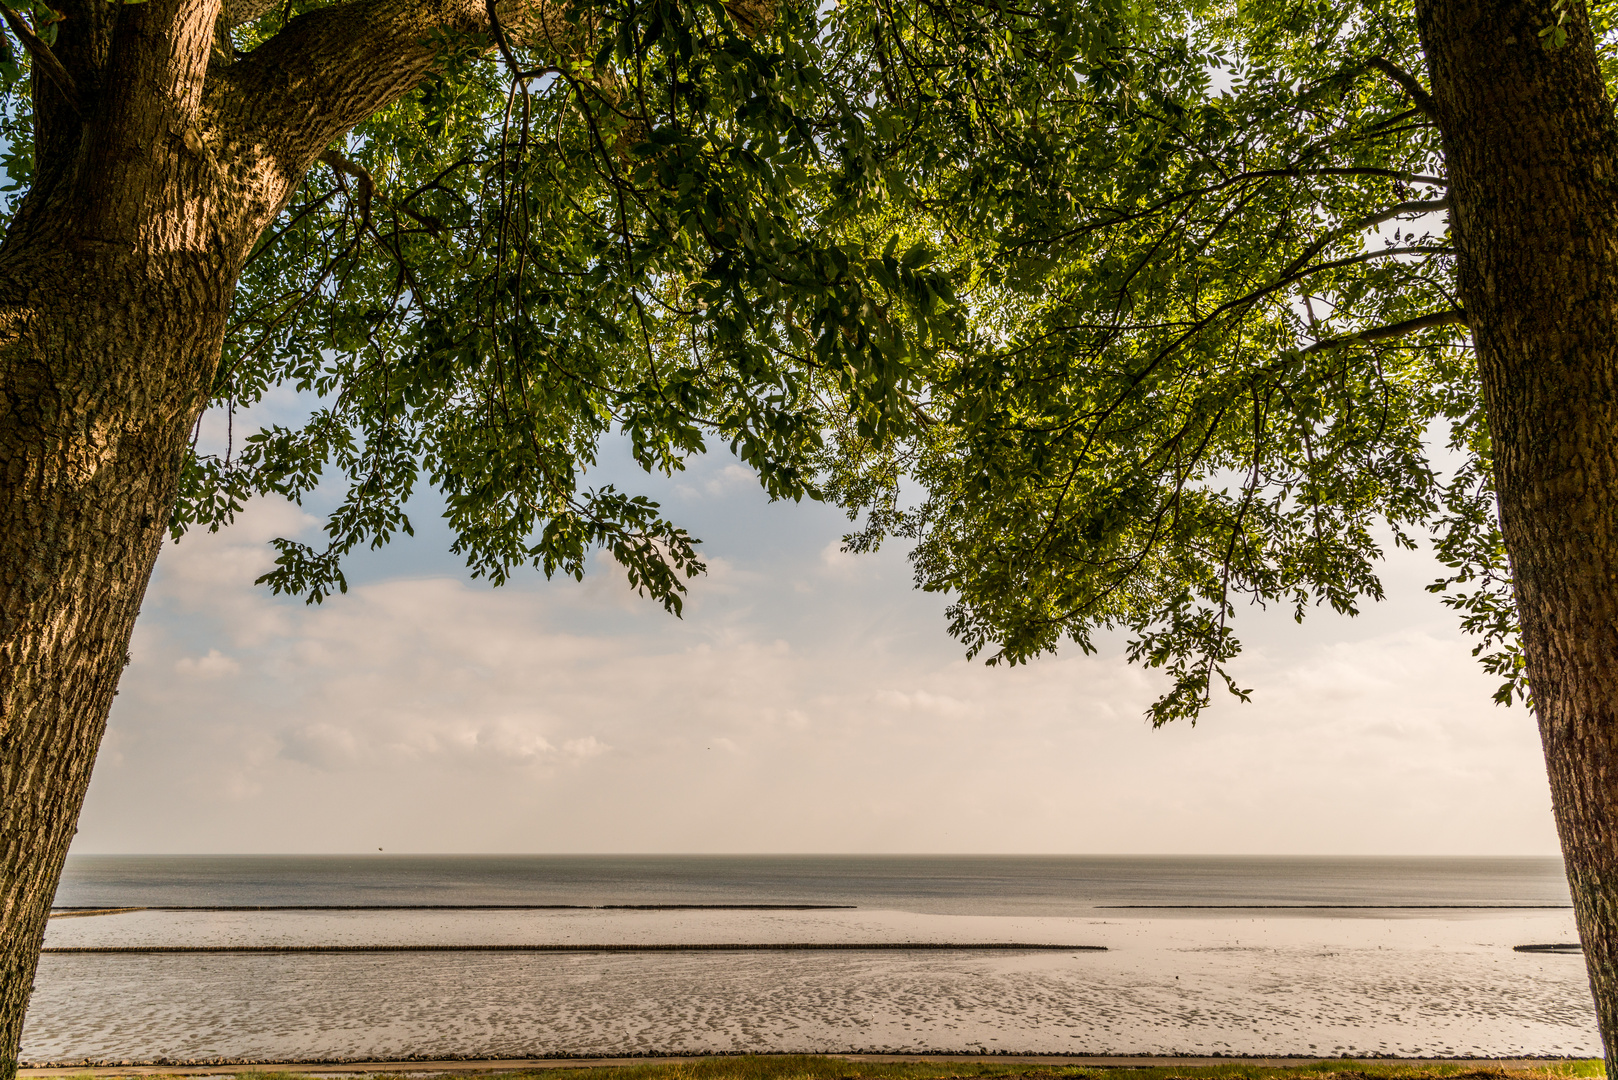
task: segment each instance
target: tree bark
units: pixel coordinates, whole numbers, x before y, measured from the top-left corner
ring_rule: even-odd
[[[0,248],[0,1080],[15,1077],[22,1027],[50,907],[127,653],[128,642],[170,513],[190,431],[207,402],[238,269],[315,159],[353,125],[418,84],[434,68],[439,31],[486,30],[485,0],[356,0],[303,15],[247,58],[227,64],[212,56],[221,0],[154,0],[126,5],[70,0],[55,50],[77,91],[78,101],[35,75],[36,176]],[[517,24],[542,6],[534,0],[502,0]]]
[[[0,1050],[13,1070],[27,999],[49,910],[127,651],[128,641],[165,528],[186,439],[219,354],[228,282],[202,259],[154,258],[150,254],[40,258],[38,250],[0,253],[0,294],[11,298],[0,317],[0,586],[0,902]]]
[[[1604,1043],[1608,1074],[1618,1076],[1618,191],[1618,135],[1582,2],[1570,3],[1565,45],[1539,31],[1556,26],[1559,13],[1545,0],[1417,0],[1418,22],[1447,161],[1461,296],[1471,324],[1492,442],[1500,516],[1513,573],[1527,667],[1547,764],[1555,815]]]
[[[82,100],[70,103],[36,81],[39,134],[36,179],[0,249],[0,856],[0,1079],[14,1075],[22,1025],[48,913],[172,501],[187,433],[202,405],[219,352],[234,269],[229,240],[209,219],[204,201],[186,197],[208,174],[209,164],[182,135],[194,121],[199,95],[184,92],[199,81],[208,53],[186,56],[191,38],[207,32],[218,6],[156,2],[151,11],[118,22],[118,45],[60,42],[62,57],[79,69]],[[100,123],[81,120],[84,110],[99,106]]]

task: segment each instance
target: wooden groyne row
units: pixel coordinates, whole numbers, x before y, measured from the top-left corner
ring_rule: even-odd
[[[342,911],[669,911],[794,911],[855,910],[857,905],[809,904],[615,904],[593,905],[545,904],[349,904],[345,905],[156,905],[140,907],[55,907],[52,912],[53,917],[111,914],[139,911],[190,912]]]
[[[1114,904],[1096,905],[1097,910],[1251,910],[1277,911],[1300,910],[1314,911],[1363,910],[1369,911],[1399,910],[1440,911],[1463,910],[1499,911],[1536,910],[1572,910],[1572,904],[1304,904],[1256,904]]]
[[[191,946],[177,945],[48,947],[41,950],[45,954],[258,954],[355,953],[477,952],[602,953],[850,951],[1068,951],[1099,952],[1107,950],[1105,946],[1016,943],[839,942],[835,943],[764,943],[616,944],[332,945],[241,945]]]

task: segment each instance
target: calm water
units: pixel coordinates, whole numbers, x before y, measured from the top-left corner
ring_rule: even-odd
[[[562,905],[674,904],[831,904],[938,914],[1075,916],[1118,905],[1182,906],[1525,907],[1569,904],[1568,891],[1559,858],[1336,858],[979,856],[375,856],[71,856],[55,900],[62,907],[162,906],[551,904]]]
[[[171,946],[870,943],[1102,945],[1108,950],[569,953],[48,953],[42,959],[22,1041],[25,1062],[259,1060],[263,1061],[781,1051],[1205,1054],[1599,1055],[1595,1019],[1580,956],[1515,953],[1514,944],[1573,940],[1575,930],[1558,859],[942,857],[422,857],[379,854],[365,857],[72,857],[56,899],[61,907],[144,907],[122,914],[52,918],[46,948]],[[813,910],[602,910],[602,905],[845,905]],[[452,905],[575,905],[572,909],[441,910]],[[349,910],[216,910],[325,904]]]

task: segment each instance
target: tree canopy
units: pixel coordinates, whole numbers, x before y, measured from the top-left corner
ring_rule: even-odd
[[[775,497],[832,497],[861,517],[850,546],[911,541],[919,586],[951,594],[950,629],[972,655],[1015,664],[1108,627],[1128,630],[1130,656],[1173,676],[1154,721],[1197,715],[1217,683],[1245,697],[1229,672],[1243,602],[1350,611],[1382,594],[1375,567],[1383,549],[1431,533],[1451,575],[1439,582],[1508,701],[1525,691],[1502,541],[1494,517],[1488,441],[1447,229],[1447,183],[1409,2],[1349,6],[1306,0],[1176,5],[853,0],[835,5],[618,0],[515,12],[492,36],[447,39],[440,69],[414,92],[375,113],[323,156],[244,265],[211,400],[231,413],[286,385],[319,397],[308,423],[253,432],[221,455],[195,452],[185,469],[171,529],[225,525],[254,493],[301,499],[332,476],[347,488],[319,546],[283,540],[269,587],[318,599],[344,587],[342,555],[413,529],[404,505],[424,483],[438,489],[470,572],[500,582],[521,565],[580,576],[590,547],[608,547],[641,589],[677,612],[685,576],[702,570],[693,538],[642,495],[586,483],[601,438],[621,432],[644,468],[675,471],[690,454],[728,444]],[[5,165],[16,192],[30,181],[29,50],[5,58]],[[315,2],[227,10],[214,62],[250,52]],[[25,14],[48,42],[58,14],[38,2]]]
[[[1245,605],[1348,611],[1382,595],[1377,559],[1428,534],[1449,572],[1437,582],[1509,703],[1532,676],[1555,806],[1607,1046],[1618,1056],[1618,786],[1603,763],[1618,750],[1618,359],[1618,152],[1610,7],[1571,0],[1179,0],[295,0],[31,0],[0,8],[0,158],[11,185],[0,228],[0,797],[0,966],[0,1080],[10,1073],[42,930],[165,518],[169,533],[226,524],[257,493],[303,499],[325,480],[346,489],[317,546],[282,539],[268,586],[317,601],[344,587],[343,556],[412,529],[405,507],[422,486],[437,489],[470,572],[500,583],[522,566],[580,576],[592,547],[608,548],[640,590],[678,612],[684,577],[702,570],[694,539],[644,496],[588,483],[603,438],[624,436],[644,469],[670,471],[709,447],[728,446],[777,498],[832,498],[851,512],[853,549],[910,542],[919,586],[951,595],[950,629],[972,655],[1010,664],[1122,630],[1131,657],[1170,675],[1153,721],[1194,718],[1219,686],[1245,697],[1231,669]],[[306,424],[254,431],[219,455],[182,440],[204,409],[250,406],[289,386],[318,402]]]
[[[1430,540],[1448,572],[1430,587],[1457,611],[1504,703],[1527,694],[1510,576],[1495,508],[1489,431],[1450,239],[1448,180],[1410,3],[1276,2],[1188,5],[1121,17],[1102,50],[1075,47],[1073,27],[1095,25],[1077,12],[1024,11],[1001,43],[961,36],[953,4],[893,6],[889,35],[870,30],[882,94],[912,103],[914,140],[893,148],[922,162],[952,136],[971,146],[954,169],[932,169],[915,210],[960,259],[953,274],[970,330],[933,359],[923,425],[893,444],[845,438],[830,457],[835,496],[865,515],[849,542],[863,550],[893,535],[913,543],[917,585],[951,595],[950,630],[973,654],[1016,665],[1069,640],[1089,651],[1101,629],[1125,630],[1130,659],[1165,670],[1172,682],[1149,712],[1155,724],[1198,715],[1217,686],[1246,698],[1230,671],[1243,606],[1283,604],[1300,620],[1316,605],[1347,614],[1384,595],[1376,567],[1386,548]],[[1540,46],[1557,50],[1561,24],[1550,25]],[[905,477],[920,482],[920,498],[903,498]],[[1609,39],[1605,13],[1594,12],[1599,41]],[[962,53],[987,57],[980,67],[953,62]]]
[[[470,572],[500,582],[521,565],[580,576],[590,547],[607,547],[643,591],[678,611],[683,577],[701,570],[692,538],[641,495],[586,483],[601,438],[622,433],[642,467],[670,471],[711,444],[725,445],[756,471],[772,498],[816,494],[813,461],[829,414],[878,442],[909,422],[924,355],[959,334],[960,310],[926,243],[897,244],[892,177],[881,162],[885,106],[865,101],[840,68],[858,60],[845,30],[808,7],[634,0],[557,9],[504,32],[492,55],[484,37],[447,42],[441,68],[416,91],[366,120],[323,156],[245,263],[211,395],[214,407],[234,412],[287,385],[319,400],[307,424],[251,432],[220,455],[192,449],[171,529],[225,525],[255,493],[302,499],[324,480],[341,479],[347,494],[328,518],[322,547],[283,540],[269,587],[319,600],[344,586],[342,555],[412,529],[404,504],[424,483],[438,489]],[[229,48],[245,54],[312,3],[265,10],[231,28]],[[14,184],[27,183],[28,100],[14,77],[8,102]]]

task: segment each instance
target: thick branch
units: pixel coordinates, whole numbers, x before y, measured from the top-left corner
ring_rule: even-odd
[[[1335,168],[1301,169],[1261,171],[1247,174],[1253,176],[1381,176],[1407,182],[1447,187],[1449,183],[1448,178],[1373,167],[1345,167]]]
[[[337,150],[329,148],[321,154],[318,160],[341,174],[345,174],[355,179],[359,188],[362,227],[369,227],[371,219],[371,205],[375,190],[374,180],[368,170],[349,159]]]
[[[1397,204],[1379,213],[1357,220],[1346,227],[1355,231],[1373,228],[1386,222],[1403,216],[1438,212],[1448,210],[1450,206],[1449,198],[1437,200],[1413,201]]]
[[[1385,74],[1403,90],[1415,105],[1430,119],[1436,119],[1436,103],[1431,95],[1412,74],[1385,58],[1377,57],[1369,60],[1369,66]]]
[[[216,107],[226,137],[258,146],[294,179],[344,132],[419,84],[436,66],[449,38],[466,37],[485,50],[497,47],[512,71],[523,77],[557,69],[546,66],[518,73],[513,46],[534,50],[542,64],[561,64],[596,53],[596,20],[574,16],[568,0],[349,0],[297,16],[269,41],[229,67],[218,81]],[[779,0],[733,0],[725,6],[744,32],[758,33],[772,23]],[[227,0],[226,22],[248,15],[266,0]]]
[[[225,140],[240,144],[243,151],[272,163],[290,185],[342,133],[415,87],[434,68],[445,34],[482,32],[487,26],[481,0],[352,0],[300,15],[262,46],[221,72],[212,104]]]
[[[446,49],[457,47],[456,37],[487,50],[494,45],[486,0],[350,0],[300,15],[267,42],[224,70],[210,87],[211,105],[223,137],[281,174],[284,191],[344,132],[415,87],[435,69]],[[547,51],[566,50],[585,29],[567,19],[567,0],[498,0],[498,19],[511,43]]]
[[[66,165],[76,155],[82,133],[82,113],[92,111],[102,88],[102,74],[109,58],[113,29],[120,5],[104,0],[49,0],[48,6],[60,15],[55,38],[49,42],[49,51],[77,88],[77,95],[67,94],[56,79],[45,79],[53,92],[39,95],[35,103],[36,160],[42,176],[52,173],[57,165]],[[44,30],[37,17],[45,11],[36,9],[33,29]],[[7,0],[8,5],[26,10],[17,0]],[[46,68],[41,65],[40,76],[46,76]],[[30,49],[38,63],[37,51]]]
[[[88,126],[75,168],[78,175],[89,180],[83,187],[82,212],[77,223],[85,236],[122,243],[135,237],[149,208],[144,201],[161,175],[156,166],[172,151],[211,174],[218,166],[200,134],[198,123],[219,0],[145,0],[120,6],[96,98],[96,123]],[[105,198],[107,191],[127,193],[118,198]]]
[[[0,15],[19,39],[40,71],[58,90],[75,111],[82,114],[81,100],[75,81],[44,41],[35,34],[24,19],[8,6],[0,3]]]
[[[1427,315],[1398,323],[1375,328],[1351,335],[1318,341],[1302,350],[1303,355],[1357,342],[1369,343],[1403,336],[1429,328],[1453,324],[1467,324],[1467,316],[1463,310],[1454,309]]]

